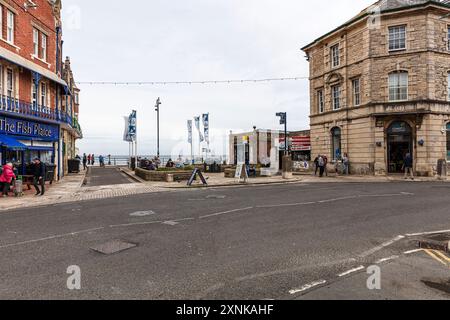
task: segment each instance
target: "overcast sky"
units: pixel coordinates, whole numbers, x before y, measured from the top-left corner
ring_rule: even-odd
[[[374,0],[329,0],[315,1],[293,0],[136,0],[63,0],[64,54],[71,57],[76,81],[185,81],[270,78],[308,76],[308,64],[300,48],[349,19],[374,2]],[[78,144],[81,152],[101,154],[128,154],[128,144],[122,141],[124,118],[134,107],[138,112],[139,154],[156,154],[156,115],[154,108],[156,98],[161,97],[161,153],[170,155],[189,154],[186,120],[203,113],[210,113],[212,148],[217,155],[227,152],[224,142],[229,131],[251,130],[253,126],[266,129],[280,129],[275,113],[281,111],[288,112],[290,130],[308,129],[309,101],[308,80],[252,84],[137,86],[132,87],[80,85],[81,93],[80,119],[85,138]]]

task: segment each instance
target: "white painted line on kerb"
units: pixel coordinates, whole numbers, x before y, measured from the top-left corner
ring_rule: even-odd
[[[397,255],[396,255],[386,258],[380,259],[374,263],[379,264],[386,262],[394,260],[400,257]]]
[[[163,222],[164,221],[151,221],[153,222],[149,222],[133,223],[125,224],[115,225],[111,225],[108,227],[113,228],[119,228],[124,227],[137,226],[144,225],[159,224]]]
[[[426,232],[410,234],[406,234],[407,237],[411,237],[425,235],[430,235],[442,233],[450,233],[450,230],[443,230],[439,231],[436,231]]]
[[[357,267],[342,273],[337,276],[339,277],[343,277],[362,270],[366,267],[362,266],[358,266],[360,267]]]
[[[405,238],[405,236],[401,235],[400,235],[395,238],[380,245],[361,254],[362,255],[358,256],[363,258],[371,255],[395,243]]]
[[[243,211],[245,211],[253,209],[255,207],[246,207],[248,208],[243,208],[231,210],[222,212],[216,213],[211,214],[199,217],[201,219],[203,219],[218,216],[227,214],[232,213]]]
[[[318,286],[322,285],[326,283],[326,280],[322,280],[314,282],[307,284],[298,289],[294,289],[289,291],[290,294],[292,295],[306,291]]]
[[[8,248],[16,246],[24,245],[34,243],[40,242],[57,239],[66,237],[75,236],[80,234],[87,233],[104,229],[104,227],[99,227],[101,228],[96,228],[79,231],[65,234],[58,235],[42,238],[26,241],[21,242],[17,243],[0,246],[0,249]]]

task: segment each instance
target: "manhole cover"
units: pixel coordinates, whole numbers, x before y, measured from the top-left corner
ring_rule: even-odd
[[[130,216],[133,217],[143,217],[153,215],[155,215],[155,212],[151,211],[139,211],[137,212],[131,213]]]
[[[123,241],[121,240],[113,240],[106,243],[93,247],[89,248],[92,250],[102,254],[109,255],[121,252],[132,248],[137,247],[137,244]]]

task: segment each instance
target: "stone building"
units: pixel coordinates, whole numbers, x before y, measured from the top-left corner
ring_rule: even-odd
[[[311,131],[312,154],[327,154],[331,159],[338,160],[345,152],[349,155],[352,173],[375,174],[380,175],[401,173],[405,153],[411,153],[414,160],[414,169],[420,176],[435,176],[439,159],[450,159],[450,1],[404,0],[387,0],[377,2],[346,23],[324,35],[303,48],[310,63]]]

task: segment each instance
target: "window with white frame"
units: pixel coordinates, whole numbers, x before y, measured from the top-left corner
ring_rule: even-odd
[[[332,46],[330,50],[331,56],[331,63],[333,68],[336,67],[338,67],[340,64],[340,53],[339,44],[335,44],[337,45]]]
[[[397,71],[389,74],[389,101],[401,101],[408,100],[408,72],[404,71]]]
[[[357,79],[352,80],[352,84],[353,100],[353,106],[359,106],[361,103],[361,91],[360,84],[360,80],[359,78]]]
[[[33,110],[36,110],[37,108],[37,87],[35,83],[33,81],[32,86],[32,104]]]
[[[13,70],[8,68],[7,71],[7,76],[6,83],[7,97],[11,98],[10,99],[15,97],[14,91],[15,85],[14,73]]]
[[[332,86],[332,98],[333,110],[339,110],[341,107],[341,89],[340,85],[334,85],[336,86]]]
[[[41,100],[41,107],[44,108],[47,106],[47,86],[45,82],[41,82],[40,90]]]
[[[39,55],[39,31],[37,29],[33,28],[33,55],[36,57],[40,56]]]
[[[3,87],[4,89],[3,82],[4,82],[3,79],[3,67],[4,66],[0,65],[0,95],[3,95]]]
[[[42,34],[41,39],[41,57],[45,62],[47,59],[47,36],[44,34]]]
[[[321,113],[325,112],[324,111],[324,99],[323,90],[318,90],[317,93],[318,112]]]
[[[14,35],[15,29],[14,22],[15,18],[14,13],[8,10],[7,11],[7,36],[6,41],[12,44],[14,43]]]
[[[392,51],[398,50],[402,50],[406,49],[406,27],[407,26],[403,25],[401,26],[397,26],[389,27],[389,50]]]

